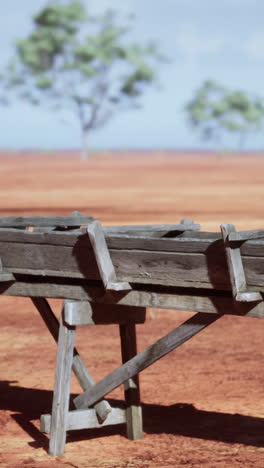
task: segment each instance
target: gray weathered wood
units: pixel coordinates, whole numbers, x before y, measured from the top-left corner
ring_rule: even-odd
[[[67,420],[69,409],[70,385],[73,356],[75,332],[75,328],[73,327],[66,326],[61,317],[58,344],[55,381],[53,399],[52,409],[49,451],[50,455],[60,455],[64,453],[64,449],[66,438],[67,424]]]
[[[99,303],[125,305],[140,307],[148,307],[162,309],[169,309],[193,311],[217,314],[224,312],[225,314],[251,317],[264,318],[264,306],[263,302],[257,303],[237,303],[235,308],[233,299],[229,294],[215,295],[212,290],[212,295],[205,295],[201,294],[197,290],[197,295],[192,292],[174,290],[170,287],[168,291],[160,287],[158,291],[150,287],[151,290],[135,289],[124,295],[113,295],[105,296],[103,290],[99,287],[76,284],[65,284],[25,281],[20,280],[10,284],[4,283],[0,283],[0,292],[2,295],[28,297],[39,297],[62,298],[85,301],[93,301]]]
[[[126,281],[130,283],[139,283],[162,284],[172,286],[200,287],[227,290],[231,288],[224,252],[223,242],[215,239],[142,239],[112,239],[111,242],[115,244],[110,249],[110,253],[119,281]],[[0,233],[0,254],[7,272],[13,274],[31,274],[37,276],[54,276],[70,278],[85,278],[93,280],[100,280],[100,275],[86,235],[52,233],[42,234],[8,231],[3,235],[3,229]],[[248,285],[264,291],[264,241],[249,241],[241,249]],[[58,245],[67,242],[72,245]],[[117,249],[120,243],[122,248]]]
[[[234,232],[236,231],[230,232],[229,239],[231,241],[243,241],[248,240],[259,239],[264,238],[264,231],[263,229],[261,230],[256,230],[246,231]]]
[[[0,260],[0,284],[1,282],[5,282],[14,281],[15,279],[15,278],[13,274],[5,271],[3,267],[1,257]]]
[[[116,275],[115,269],[112,262],[106,242],[103,230],[99,221],[93,221],[87,228],[88,235],[94,252],[98,268],[100,273],[101,279],[104,285],[105,289],[118,291],[127,290],[131,289],[130,285],[126,282],[118,281]]]
[[[126,411],[127,433],[128,438],[132,440],[141,439],[143,438],[143,431],[142,408],[140,402],[139,376],[135,375],[127,380],[124,384],[125,398],[127,406]],[[120,332],[121,346],[122,362],[125,363],[135,356],[137,355],[136,328],[134,323],[129,323],[120,325]]]
[[[45,298],[37,298],[31,297],[31,299],[51,334],[56,342],[58,342],[59,328],[59,322],[52,310],[49,304]],[[72,369],[75,375],[81,386],[84,391],[94,386],[95,382],[85,366],[83,361],[76,348],[74,348],[73,354],[73,358]],[[95,408],[98,419],[100,422],[105,421],[108,415],[111,411],[111,405],[106,401],[104,400],[96,404]],[[67,308],[67,301],[65,301],[64,306],[64,321],[67,323],[65,319],[65,311]],[[74,325],[69,323],[68,323],[68,325]]]
[[[15,217],[11,216],[5,217],[0,217],[0,228],[20,227],[21,228],[35,226],[42,227],[57,226],[76,226],[85,225],[91,222],[93,218],[89,216],[74,216],[44,216],[22,217]]]
[[[235,300],[243,302],[259,301],[263,300],[261,294],[258,292],[248,291],[247,283],[241,257],[240,246],[231,246],[229,240],[229,235],[236,232],[235,227],[231,224],[222,224],[221,229],[224,241],[228,267],[231,283],[233,296]]]
[[[95,383],[91,375],[88,370],[85,366],[83,361],[80,355],[74,351],[77,351],[74,349],[72,368],[76,376],[78,376],[78,380],[80,384],[84,391],[87,390],[95,385]],[[112,409],[108,401],[102,400],[97,403],[94,406],[95,411],[99,424],[101,424],[106,421],[108,417],[112,410]]]
[[[191,223],[192,220],[182,220],[187,221],[179,224],[171,225],[172,224],[166,225],[137,225],[115,226],[108,226],[104,227],[108,234],[126,234],[133,235],[143,233],[148,233],[154,235],[164,235],[170,232],[182,232],[187,230],[190,231],[194,230],[195,231],[200,229],[200,225],[198,224]]]
[[[94,388],[85,392],[74,399],[74,402],[77,408],[81,409],[82,408],[91,406],[114,389],[167,354],[185,342],[193,336],[221,317],[221,315],[215,316],[214,315],[198,313],[193,317],[179,327],[162,338],[142,352],[138,354],[106,377],[96,384]]]
[[[146,318],[146,308],[115,305],[99,304],[86,301],[74,301],[66,300],[64,308],[64,319],[67,324],[73,326],[103,324],[118,324],[130,322],[137,323],[144,323]]]
[[[76,410],[68,412],[67,419],[66,430],[78,430],[92,428],[99,428],[111,425],[122,424],[126,422],[126,414],[125,409],[119,408],[112,408],[112,412],[108,417],[106,421],[101,424],[98,422],[95,410],[91,409],[83,410]],[[46,433],[50,433],[51,419],[51,414],[45,414],[41,416],[40,425],[40,431]]]
[[[189,253],[201,253],[205,254],[209,249],[211,255],[222,255],[223,249],[223,243],[221,233],[199,232],[184,232],[175,238],[155,238],[145,235],[144,236],[112,234],[108,233],[107,226],[104,230],[109,251],[114,250],[148,250],[168,252]],[[0,242],[7,243],[9,248],[11,248],[11,243],[19,243],[55,246],[63,246],[81,248],[88,250],[92,248],[87,234],[86,229],[78,229],[70,231],[55,231],[48,228],[48,232],[41,233],[35,231],[33,232],[19,231],[15,229],[0,229]],[[264,239],[244,241],[241,247],[241,251],[244,256],[263,256]]]

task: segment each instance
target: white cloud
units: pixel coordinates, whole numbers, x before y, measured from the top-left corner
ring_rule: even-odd
[[[264,31],[257,31],[253,33],[252,33],[245,42],[243,48],[247,55],[252,58],[261,60],[264,59]]]
[[[195,26],[191,24],[183,25],[175,31],[176,38],[175,39],[175,43],[177,47],[181,52],[185,56],[193,57],[197,57],[209,55],[213,54],[224,48],[226,44],[226,40],[222,37],[210,37],[206,35],[202,32]]]

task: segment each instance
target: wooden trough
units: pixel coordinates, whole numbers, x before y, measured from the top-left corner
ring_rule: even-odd
[[[50,453],[56,455],[63,454],[67,430],[78,429],[112,424],[127,423],[128,438],[135,439],[142,437],[142,420],[139,390],[138,373],[180,345],[225,314],[256,317],[264,317],[263,295],[264,291],[264,230],[236,232],[234,226],[228,224],[222,225],[219,233],[202,232],[191,220],[185,220],[176,225],[102,227],[99,222],[75,212],[71,217],[0,218],[0,292],[4,295],[30,297],[57,343],[58,347],[52,413],[41,417],[41,430],[50,433]],[[114,323],[119,324],[123,365],[95,384],[74,345],[76,326]],[[142,352],[137,354],[135,324],[145,322],[145,307],[195,311],[196,315]],[[126,409],[112,408],[104,397],[120,384],[125,384]],[[77,410],[69,411],[70,381],[72,369],[78,379],[84,392],[73,401]],[[64,298],[64,304],[60,322],[56,319],[46,298]]]

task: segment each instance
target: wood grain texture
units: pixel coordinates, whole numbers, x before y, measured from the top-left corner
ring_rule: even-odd
[[[156,288],[142,289],[135,289],[124,295],[104,295],[104,291],[99,287],[76,284],[60,284],[53,282],[44,282],[36,281],[35,283],[20,280],[10,284],[0,283],[0,294],[11,296],[32,297],[68,298],[75,300],[92,301],[97,303],[127,305],[139,307],[148,307],[162,309],[169,309],[193,311],[217,314],[222,313],[226,314],[262,318],[264,317],[264,306],[262,302],[257,304],[234,304],[233,297],[223,291],[221,295],[215,295],[213,292],[207,295],[199,294],[199,290],[196,295],[193,290],[189,292],[184,289],[180,291],[171,289],[162,291],[160,287],[158,292]]]
[[[66,430],[78,430],[92,428],[99,428],[111,425],[122,424],[126,423],[126,414],[125,409],[119,408],[113,408],[111,413],[105,422],[101,424],[98,422],[95,410],[92,409],[68,411]],[[41,416],[40,424],[40,428],[41,432],[50,433],[51,419],[51,414],[45,414]]]
[[[207,232],[207,238],[183,238],[167,239],[113,237],[106,238],[111,258],[119,281],[125,281],[131,283],[140,283],[161,284],[171,286],[184,286],[193,283],[193,287],[202,287],[216,289],[230,289],[231,285],[224,250],[223,241],[215,238],[208,238],[211,234]],[[0,252],[6,272],[13,274],[31,274],[37,276],[52,276],[96,280],[100,280],[100,274],[87,234],[51,232],[47,233],[18,232],[17,230],[0,230]],[[257,287],[264,291],[264,241],[247,241],[241,248],[242,258],[245,268],[246,278],[248,286]]]
[[[66,300],[64,308],[64,319],[67,324],[73,326],[105,324],[123,324],[128,322],[139,323],[144,323],[146,318],[146,312],[145,308],[137,307],[103,304],[99,304],[86,301],[72,301]]]
[[[22,217],[15,217],[11,216],[5,217],[0,217],[0,227],[5,228],[14,227],[18,228],[22,228],[34,226],[42,227],[57,226],[76,226],[85,225],[91,222],[93,218],[89,216],[75,215],[73,216],[44,216]]]
[[[51,334],[56,342],[58,342],[59,330],[59,322],[57,318],[53,312],[48,302],[45,298],[37,298],[31,297],[32,301],[39,313],[48,329]],[[83,361],[76,348],[74,348],[73,352],[73,356],[72,369],[81,387],[84,391],[90,388],[96,384],[88,371]],[[97,404],[95,408],[98,419],[100,422],[105,421],[108,415],[111,411],[111,406],[107,401],[103,400]],[[65,319],[65,310],[67,307],[67,301],[65,301],[64,306],[64,321],[67,323]],[[67,325],[73,325],[72,323]]]
[[[103,230],[101,224],[97,221],[93,221],[87,228],[88,235],[93,251],[95,257],[101,280],[102,280],[105,289],[118,291],[125,290],[131,290],[131,287],[128,282],[122,281],[118,281],[116,274],[115,268],[112,261],[105,238]]]
[[[242,231],[238,232],[230,232],[230,236],[229,237],[230,241],[242,241],[256,239],[264,239],[264,231],[263,229],[261,230]]]
[[[60,323],[56,364],[56,370],[54,390],[53,396],[52,411],[49,450],[50,455],[62,455],[64,452],[66,438],[67,424],[67,418],[69,410],[70,387],[73,356],[75,333],[75,327],[64,326],[63,318],[61,318]]]
[[[261,301],[262,297],[260,293],[251,291],[248,290],[246,278],[239,245],[230,245],[229,237],[231,233],[236,234],[235,227],[231,224],[222,224],[221,227],[224,243],[228,267],[230,277],[233,296],[235,300],[243,302]]]
[[[91,406],[107,394],[123,383],[161,358],[185,342],[193,336],[221,317],[222,316],[213,316],[209,314],[204,314],[198,313],[183,324],[131,359],[96,384],[94,388],[85,392],[74,399],[75,406],[80,409]]]
[[[125,381],[124,386],[125,399],[127,406],[126,411],[127,437],[131,440],[143,439],[143,429],[142,410],[140,400],[140,396],[139,377],[137,374]],[[121,324],[119,328],[120,332],[121,348],[122,362],[125,363],[137,355],[136,327],[134,323]]]

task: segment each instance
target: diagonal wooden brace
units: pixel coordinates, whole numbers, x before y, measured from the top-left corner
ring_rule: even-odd
[[[140,372],[185,342],[212,323],[219,319],[223,315],[217,315],[205,313],[198,313],[180,326],[159,340],[151,346],[128,361],[103,379],[92,388],[86,391],[74,399],[75,406],[79,409],[86,408],[91,406],[120,385]]]
[[[44,298],[32,298],[31,299],[41,316],[51,334],[56,342],[58,342],[59,328],[59,322],[58,320],[52,311],[47,300]],[[78,380],[81,386],[84,391],[94,386],[95,383],[90,374],[85,366],[83,361],[76,348],[74,348],[73,355],[73,360],[72,369]],[[105,421],[108,415],[111,411],[111,406],[107,401],[103,400],[95,404],[95,409],[98,420],[101,423]]]
[[[106,242],[103,229],[99,221],[94,221],[88,225],[87,230],[88,234],[94,253],[97,263],[102,282],[106,290],[121,291],[127,291],[131,290],[131,286],[126,282],[121,282],[117,280],[115,269],[111,259],[110,254]]]
[[[258,292],[248,290],[240,249],[240,245],[234,242],[235,241],[241,242],[240,236],[236,231],[234,225],[230,224],[221,224],[221,230],[223,238],[227,261],[231,284],[233,297],[236,301],[241,302],[247,302],[262,301],[262,295]]]

